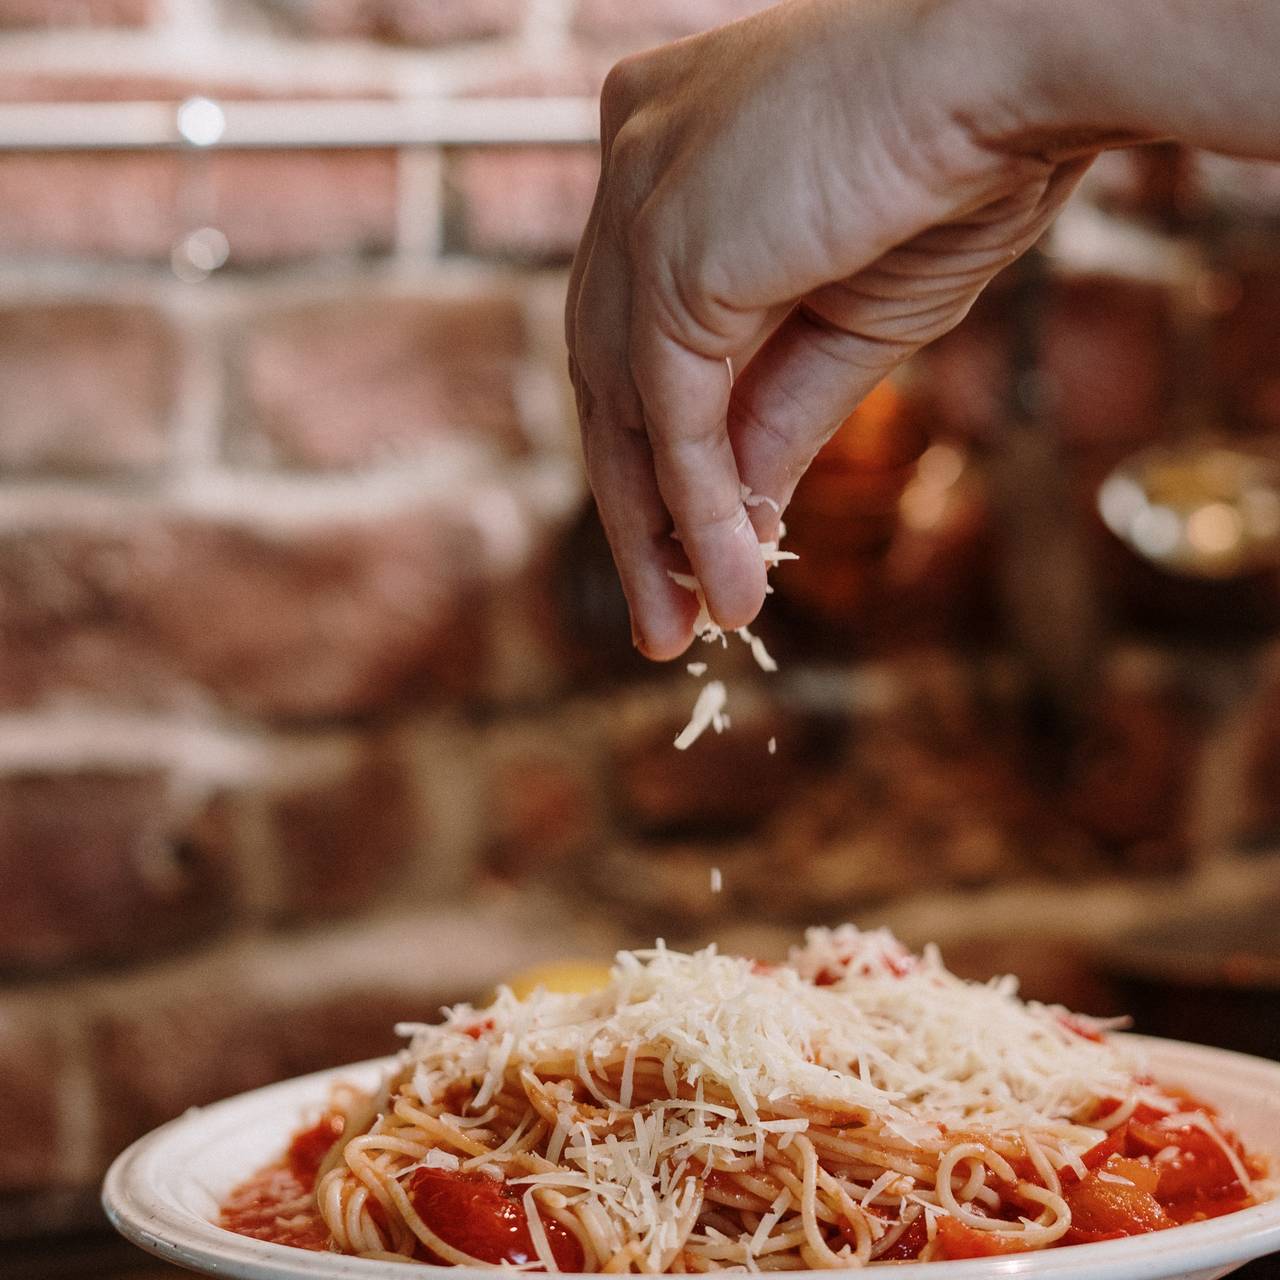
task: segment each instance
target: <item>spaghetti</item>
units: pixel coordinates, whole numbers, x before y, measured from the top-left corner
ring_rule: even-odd
[[[377,1097],[340,1096],[318,1127],[298,1136],[287,1158],[237,1190],[223,1211],[223,1225],[262,1238],[380,1259],[569,1272],[689,1272],[857,1267],[895,1260],[986,1256],[1137,1234],[1240,1208],[1261,1196],[1261,1168],[1204,1106],[1155,1086],[1105,1034],[1111,1025],[1018,999],[1012,978],[974,985],[949,974],[934,949],[914,957],[888,933],[811,930],[785,966],[763,966],[708,950],[689,955],[664,949],[619,954],[606,989],[587,995],[535,994],[522,1002],[505,989],[486,1010],[455,1006],[440,1025],[402,1027],[412,1041]]]

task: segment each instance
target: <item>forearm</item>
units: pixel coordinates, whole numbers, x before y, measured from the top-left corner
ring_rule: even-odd
[[[1091,143],[1116,138],[1173,137],[1192,145],[1257,158],[1280,159],[1280,0],[972,0],[971,19],[989,23],[1006,48],[1010,74],[1005,98],[976,113],[972,125],[984,142],[1004,148],[1060,155]]]

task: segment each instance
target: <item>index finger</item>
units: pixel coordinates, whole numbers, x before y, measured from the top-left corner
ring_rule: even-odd
[[[765,596],[765,569],[756,532],[743,501],[742,483],[727,426],[732,372],[725,362],[730,350],[703,355],[668,334],[647,295],[638,289],[633,301],[629,351],[630,371],[642,406],[660,494],[674,521],[674,530],[702,587],[713,619],[726,630],[748,625],[758,613]]]

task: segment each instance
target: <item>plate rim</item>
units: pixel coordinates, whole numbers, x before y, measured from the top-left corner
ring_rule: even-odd
[[[110,1225],[133,1244],[171,1264],[244,1280],[297,1280],[305,1275],[341,1280],[387,1280],[406,1264],[358,1258],[334,1253],[303,1253],[295,1248],[237,1235],[170,1201],[142,1176],[148,1162],[164,1154],[165,1147],[195,1122],[240,1113],[252,1103],[267,1104],[274,1095],[314,1091],[318,1102],[326,1085],[385,1070],[399,1055],[391,1055],[309,1073],[191,1109],[138,1139],[114,1159],[103,1182],[101,1200]],[[1156,1280],[1216,1266],[1233,1266],[1280,1250],[1280,1194],[1268,1202],[1216,1218],[1126,1239],[989,1258],[895,1264],[893,1273],[907,1280],[945,1280],[949,1276],[1051,1277],[1087,1273],[1092,1280]],[[1258,1076],[1258,1084],[1280,1090],[1280,1062],[1194,1043],[1125,1033],[1117,1039],[1157,1053],[1163,1048],[1208,1064],[1232,1062],[1240,1072]],[[429,1270],[477,1280],[493,1273],[477,1269],[419,1264]],[[797,1280],[865,1274],[859,1269],[789,1272]]]

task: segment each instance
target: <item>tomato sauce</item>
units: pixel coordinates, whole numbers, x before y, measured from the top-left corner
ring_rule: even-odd
[[[1061,1169],[1062,1193],[1072,1211],[1072,1226],[1059,1244],[1066,1245],[1117,1239],[1230,1213],[1253,1203],[1230,1160],[1212,1136],[1194,1125],[1165,1127],[1161,1112],[1144,1105],[1081,1157],[1085,1176]],[[538,1263],[520,1190],[482,1174],[419,1167],[404,1184],[416,1213],[443,1242],[486,1263],[524,1265]],[[331,1115],[296,1135],[284,1157],[234,1189],[221,1210],[220,1225],[245,1236],[314,1251],[329,1250],[332,1240],[314,1204],[315,1180],[326,1155],[342,1132],[342,1118]],[[946,1259],[985,1257],[1022,1251],[1017,1241],[940,1216],[936,1225],[937,1254]],[[584,1259],[578,1239],[557,1221],[544,1215],[540,1220],[560,1271],[580,1272]],[[929,1241],[923,1213],[881,1257],[881,1261],[915,1260]],[[1039,1205],[1019,1203],[1015,1187],[1001,1189],[1010,1214],[1036,1215]],[[1266,1174],[1229,1133],[1222,1133],[1252,1178]],[[1035,1180],[1029,1159],[1013,1160],[1018,1177]],[[426,1263],[443,1261],[419,1244],[415,1256]],[[1186,1108],[1214,1115],[1211,1109],[1187,1097]],[[707,1181],[713,1184],[721,1175],[713,1171]]]
[[[314,1204],[313,1192],[317,1173],[325,1156],[342,1131],[342,1118],[330,1114],[314,1126],[296,1135],[283,1159],[270,1165],[233,1190],[222,1208],[219,1223],[228,1230],[257,1239],[313,1251],[325,1251],[329,1245],[329,1232]]]
[[[221,1209],[219,1224],[239,1235],[313,1251],[327,1251],[332,1243],[328,1230],[314,1203],[315,1181],[322,1162],[343,1129],[340,1117],[330,1116],[296,1135],[284,1157],[235,1188]],[[484,1175],[423,1168],[414,1171],[405,1185],[411,1202],[426,1225],[449,1245],[489,1263],[538,1263],[520,1191]],[[583,1252],[576,1238],[557,1221],[543,1217],[542,1222],[553,1257],[562,1271],[581,1271]],[[419,1244],[415,1256],[425,1262],[442,1262]],[[370,1213],[380,1213],[380,1206],[370,1201]]]
[[[1059,1243],[1065,1245],[1098,1242],[1151,1232],[1236,1211],[1253,1203],[1226,1154],[1208,1133],[1193,1125],[1170,1128],[1158,1124],[1163,1113],[1144,1105],[1083,1156],[1084,1178],[1064,1168],[1060,1173],[1064,1196],[1072,1212],[1072,1225]],[[989,1239],[990,1234],[947,1219],[938,1219],[938,1236],[941,1255],[951,1260],[1012,1251],[1002,1241]],[[1251,1176],[1263,1177],[1264,1169],[1246,1157],[1240,1144],[1227,1132],[1222,1133]],[[1212,1108],[1187,1097],[1187,1108],[1213,1116]]]
[[[413,1207],[427,1226],[447,1244],[482,1261],[490,1263],[528,1264],[538,1262],[520,1190],[479,1173],[460,1173],[442,1169],[420,1168],[411,1175],[406,1188]],[[556,1220],[542,1216],[541,1221],[553,1256],[561,1272],[581,1271],[584,1259],[578,1239]],[[424,1261],[442,1262],[423,1250]]]

